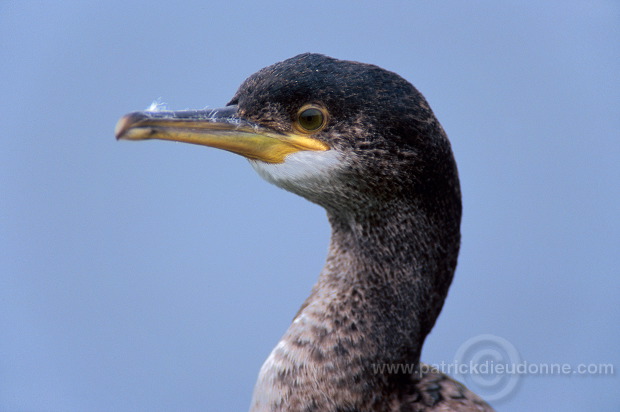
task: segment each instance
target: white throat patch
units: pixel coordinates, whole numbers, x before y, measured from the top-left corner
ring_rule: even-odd
[[[342,156],[338,151],[333,149],[325,151],[301,151],[290,154],[286,157],[284,162],[278,164],[268,163],[256,160],[249,160],[254,169],[266,180],[280,187],[293,192],[306,191],[317,193],[321,191],[320,187],[331,179],[336,171],[344,166]]]

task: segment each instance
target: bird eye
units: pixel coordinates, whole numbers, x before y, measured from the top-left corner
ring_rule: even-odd
[[[325,124],[326,116],[321,108],[311,106],[309,107],[305,107],[300,110],[297,117],[297,123],[300,129],[305,132],[316,132],[320,130]]]

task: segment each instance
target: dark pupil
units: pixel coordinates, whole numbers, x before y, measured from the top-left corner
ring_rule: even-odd
[[[299,124],[305,129],[309,131],[316,130],[322,126],[323,122],[323,115],[321,111],[315,108],[310,108],[303,111],[299,116]]]

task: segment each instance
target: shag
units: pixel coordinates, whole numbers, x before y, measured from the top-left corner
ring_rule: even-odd
[[[157,110],[131,113],[121,118],[116,127],[116,138],[126,140],[160,139],[192,143],[226,150],[245,156],[262,178],[325,208],[332,230],[326,263],[315,285],[291,324],[260,370],[250,411],[492,411],[491,407],[461,384],[419,362],[422,345],[440,313],[456,267],[460,242],[461,196],[458,175],[449,140],[422,94],[401,76],[376,66],[306,53],[266,67],[246,79],[226,107],[220,109],[173,111]],[[395,372],[388,365],[406,365],[413,369]]]

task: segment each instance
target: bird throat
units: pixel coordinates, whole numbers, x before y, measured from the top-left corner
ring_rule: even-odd
[[[287,331],[263,365],[254,392],[251,411],[318,410],[365,410],[372,404],[385,406],[405,377],[382,373],[386,364],[404,364],[417,367],[423,342],[438,316],[451,281],[458,251],[458,233],[443,246],[431,247],[442,234],[442,228],[437,227],[425,216],[419,214],[420,206],[407,204],[392,204],[372,209],[366,208],[363,215],[339,215],[328,212],[332,233],[327,260],[316,284]],[[442,266],[444,261],[453,261],[454,265]],[[379,399],[376,394],[382,394],[386,398]]]

